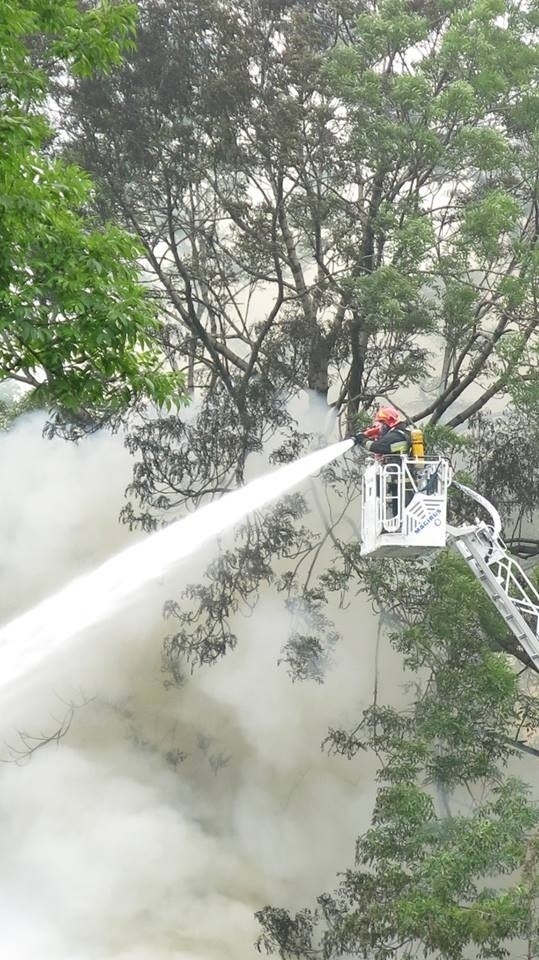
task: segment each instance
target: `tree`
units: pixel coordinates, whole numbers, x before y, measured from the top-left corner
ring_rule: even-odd
[[[96,215],[116,215],[140,236],[157,295],[168,320],[162,343],[173,366],[188,366],[190,386],[202,395],[200,416],[188,424],[169,418],[140,424],[128,438],[137,462],[125,520],[151,529],[172,511],[241,483],[246,456],[273,438],[275,459],[295,456],[314,438],[300,434],[285,405],[300,390],[311,389],[350,429],[382,394],[397,398],[402,385],[423,384],[432,371],[432,338],[443,356],[429,402],[412,416],[426,422],[441,446],[459,444],[448,428],[467,423],[497,395],[523,394],[533,404],[537,306],[536,66],[536,13],[513,2],[387,0],[379,4],[341,2],[226,3],[143,0],[137,51],[113,80],[64,83],[56,92],[69,115],[69,148],[97,177]],[[310,529],[302,496],[249,523],[208,570],[206,579],[166,608],[176,624],[164,650],[170,679],[181,683],[185,667],[212,662],[235,644],[230,614],[254,602],[260,582],[274,581],[307,622],[283,652],[293,676],[315,675],[335,637],[325,615],[333,595],[364,589],[398,620],[393,643],[416,675],[417,693],[406,716],[375,702],[355,731],[331,731],[328,746],[350,756],[363,746],[379,751],[382,781],[372,828],[358,843],[358,861],[336,893],[320,897],[319,910],[292,917],[282,907],[263,910],[261,945],[286,957],[411,955],[416,948],[453,959],[472,947],[485,956],[501,956],[507,941],[528,932],[534,888],[529,867],[537,816],[522,787],[505,777],[502,767],[538,722],[535,702],[524,694],[501,652],[506,631],[459,563],[445,556],[430,569],[364,562],[333,516],[322,535]],[[349,462],[324,471],[328,490],[345,513],[357,491],[358,466]],[[491,873],[524,870],[522,883],[486,890]],[[500,449],[472,463],[486,486]],[[320,573],[320,544],[333,543],[336,561]],[[464,810],[458,790],[472,793],[473,811]],[[289,558],[289,573],[278,577],[275,561]],[[508,483],[507,503],[517,490]]]
[[[444,342],[443,370],[432,404],[417,413],[437,420],[458,402],[472,381],[485,378],[479,398],[452,419],[461,423],[504,387],[513,374],[531,369],[530,343],[536,329],[537,231],[534,74],[538,50],[529,40],[534,15],[508,3],[431,5],[420,9],[400,1],[369,10],[357,3],[219,4],[145,1],[142,5],[138,48],[121,73],[106,81],[83,80],[61,94],[72,113],[72,144],[101,184],[100,210],[113,211],[139,233],[170,320],[168,348],[191,365],[192,385],[221,383],[241,412],[249,383],[255,373],[286,391],[309,387],[325,397],[331,385],[335,406],[354,414],[376,396],[424,378],[430,361],[423,335],[435,332]]]
[[[492,799],[468,816],[443,817],[437,814],[431,793],[404,782],[380,788],[370,830],[358,840],[356,867],[347,871],[337,893],[320,897],[317,912],[305,910],[292,918],[285,910],[266,908],[257,914],[264,930],[257,945],[284,958],[370,957],[375,958],[429,956],[459,960],[471,949],[476,957],[501,958],[508,955],[507,945],[513,940],[536,942],[538,928],[529,929],[530,895],[537,885],[521,882],[503,890],[499,885],[484,886],[486,878],[523,869],[538,817],[521,784],[509,781],[494,787]],[[324,927],[321,941],[312,937],[317,925]]]
[[[458,960],[473,950],[477,957],[504,957],[511,939],[537,939],[537,927],[532,908],[537,896],[537,881],[529,857],[535,844],[539,812],[523,784],[506,775],[504,768],[526,734],[534,732],[539,718],[536,698],[522,692],[517,676],[503,657],[491,650],[496,637],[502,638],[504,626],[461,561],[444,553],[428,571],[417,564],[412,581],[390,576],[395,570],[372,571],[374,595],[407,625],[393,634],[390,641],[403,656],[405,667],[413,672],[413,694],[405,712],[375,701],[353,731],[329,730],[326,747],[351,758],[362,749],[374,749],[380,761],[379,786],[370,829],[357,841],[355,865],[345,871],[337,891],[319,896],[317,908],[291,916],[285,909],[268,907],[258,913],[262,928],[259,947],[285,958],[363,956],[379,960],[393,955],[408,959],[418,954]]]
[[[481,411],[496,392],[533,388],[537,308],[537,201],[534,72],[537,61],[533,13],[512,4],[485,3],[410,5],[394,2],[369,11],[355,2],[252,4],[144,0],[141,4],[137,47],[114,76],[76,79],[56,85],[56,94],[69,120],[68,154],[81,158],[97,180],[96,215],[117,217],[139,235],[166,323],[160,337],[171,366],[188,369],[189,385],[203,396],[200,416],[188,424],[175,417],[147,421],[132,430],[128,443],[138,461],[123,519],[151,530],[173,512],[241,483],[246,457],[281,435],[273,458],[295,457],[315,438],[301,433],[285,408],[288,398],[309,387],[349,424],[366,412],[375,397],[424,380],[432,364],[427,335],[443,348],[442,369],[429,406],[414,413],[440,435],[440,417],[455,426]],[[312,625],[297,648],[283,653],[293,672],[303,676],[324,659],[326,629],[313,628],[327,598],[314,561],[321,537],[308,529],[305,501],[298,500],[247,525],[202,584],[189,587],[191,610],[172,601],[167,612],[180,621],[168,644],[166,663],[177,677],[183,656],[193,663],[211,661],[234,642],[228,614],[256,596],[258,584],[273,579],[295,605],[307,570],[304,609]],[[357,492],[359,469],[350,462],[325,472],[332,491],[345,505]],[[279,556],[294,558],[294,575],[279,579],[274,567]],[[362,571],[345,565],[340,581],[348,590]],[[333,536],[337,557],[355,548]],[[495,456],[504,459],[507,476],[513,468],[505,446]],[[478,395],[470,400],[465,389],[478,383]],[[493,450],[481,459],[494,467]],[[197,640],[189,634],[196,619]]]
[[[539,425],[537,417],[537,408],[524,408],[511,408],[508,412],[493,419],[479,415],[472,421],[471,430],[474,442],[469,451],[469,464],[472,474],[486,497],[495,502],[507,521],[507,542],[513,551],[520,549],[524,555],[535,555],[539,550],[539,542],[523,535],[523,525],[525,521],[531,523],[539,506]]]
[[[51,408],[58,419],[75,419],[80,429],[111,419],[144,397],[161,404],[181,397],[181,377],[165,372],[163,356],[155,345],[159,319],[139,279],[140,246],[136,240],[111,223],[100,227],[90,213],[93,191],[89,177],[79,168],[49,154],[54,132],[47,118],[49,90],[48,70],[70,71],[80,76],[107,71],[120,63],[122,53],[132,48],[135,29],[135,10],[131,5],[105,3],[82,12],[75,0],[17,0],[1,5],[2,51],[0,192],[2,237],[0,260],[0,378],[22,383],[34,390],[34,403]]]
[[[55,90],[69,123],[69,154],[81,158],[100,184],[95,213],[119,218],[140,236],[166,323],[162,345],[174,368],[188,368],[189,386],[202,392],[204,413],[188,430],[176,420],[146,423],[131,434],[130,447],[141,459],[132,487],[135,503],[125,517],[147,527],[162,520],[163,509],[187,503],[197,488],[209,496],[241,481],[245,459],[279,428],[291,455],[307,443],[283,411],[287,398],[308,387],[350,426],[381,396],[425,379],[431,372],[433,338],[444,354],[431,402],[414,418],[463,424],[497,394],[533,375],[537,326],[537,201],[534,72],[537,62],[533,13],[510,3],[407,5],[404,0],[368,10],[357,2],[223,3],[143,0],[136,48],[113,77],[72,79]],[[185,442],[200,450],[213,423],[204,479],[199,458],[190,456]],[[474,398],[466,392],[473,383],[480,389]]]

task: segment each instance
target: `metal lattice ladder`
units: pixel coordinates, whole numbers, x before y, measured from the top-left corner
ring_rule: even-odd
[[[492,527],[478,520],[474,526],[457,528],[448,526],[448,538],[458,550],[520,644],[539,671],[539,593],[519,563],[508,551],[500,536],[501,522],[497,512],[491,503],[469,488],[455,482],[456,486],[489,511],[493,521]]]

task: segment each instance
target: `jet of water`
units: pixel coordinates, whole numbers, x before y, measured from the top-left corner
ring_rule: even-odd
[[[84,630],[107,618],[146,584],[162,576],[177,563],[225,530],[232,527],[249,513],[277,499],[287,491],[350,449],[354,443],[350,438],[310,454],[261,477],[209,504],[117,554],[91,573],[80,577],[0,629],[0,686],[5,686],[29,672],[61,645]]]

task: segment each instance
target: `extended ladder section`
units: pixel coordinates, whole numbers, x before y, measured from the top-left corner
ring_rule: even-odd
[[[539,593],[515,557],[510,554],[500,536],[501,523],[498,513],[490,502],[465,485],[454,483],[465,493],[485,508],[490,514],[493,522],[491,526],[476,519],[475,526],[457,528],[448,526],[448,539],[458,550],[494,604],[523,649],[539,670]]]
[[[456,486],[486,510],[492,521],[490,525],[476,518],[474,525],[453,528],[446,521],[448,488],[452,478],[449,464],[442,458],[425,458],[420,461],[402,457],[399,462],[368,461],[363,478],[361,555],[411,557],[423,555],[451,543],[458,550],[524,650],[539,671],[539,593],[515,557],[509,553],[500,535],[501,525],[499,514],[490,502],[468,487],[455,482]]]

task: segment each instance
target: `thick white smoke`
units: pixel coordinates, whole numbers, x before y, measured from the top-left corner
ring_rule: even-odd
[[[197,575],[192,563],[139,595],[130,607],[45,662],[31,681],[12,688],[1,718],[2,758],[8,760],[24,747],[19,734],[49,735],[59,726],[71,702],[80,705],[62,742],[39,748],[27,764],[4,763],[0,768],[1,851],[3,867],[0,883],[0,952],[11,960],[238,960],[254,957],[255,910],[268,903],[300,907],[334,884],[335,873],[351,861],[355,836],[366,826],[374,794],[373,761],[364,753],[353,762],[329,757],[319,749],[328,727],[353,722],[371,697],[374,677],[376,622],[363,599],[337,618],[347,640],[336,649],[334,665],[324,685],[292,683],[277,660],[291,625],[279,598],[268,589],[251,618],[237,618],[238,648],[215,667],[198,671],[182,689],[166,689],[161,669],[162,603]],[[77,446],[42,439],[40,418],[31,416],[0,440],[3,469],[0,484],[0,550],[4,588],[0,618],[4,623],[74,577],[89,570],[136,537],[116,521],[131,467],[119,437],[95,436]],[[390,655],[384,645],[381,652],[381,679],[389,675]]]
[[[311,453],[264,475],[198,509],[118,553],[89,573],[79,576],[32,608],[0,628],[0,686],[12,686],[13,682],[25,677],[62,645],[82,636],[83,632],[109,619],[144,592],[152,582],[167,579],[179,563],[197,553],[201,547],[215,542],[217,536],[231,531],[253,511],[264,507],[303,482],[350,448],[354,442],[348,439]]]

